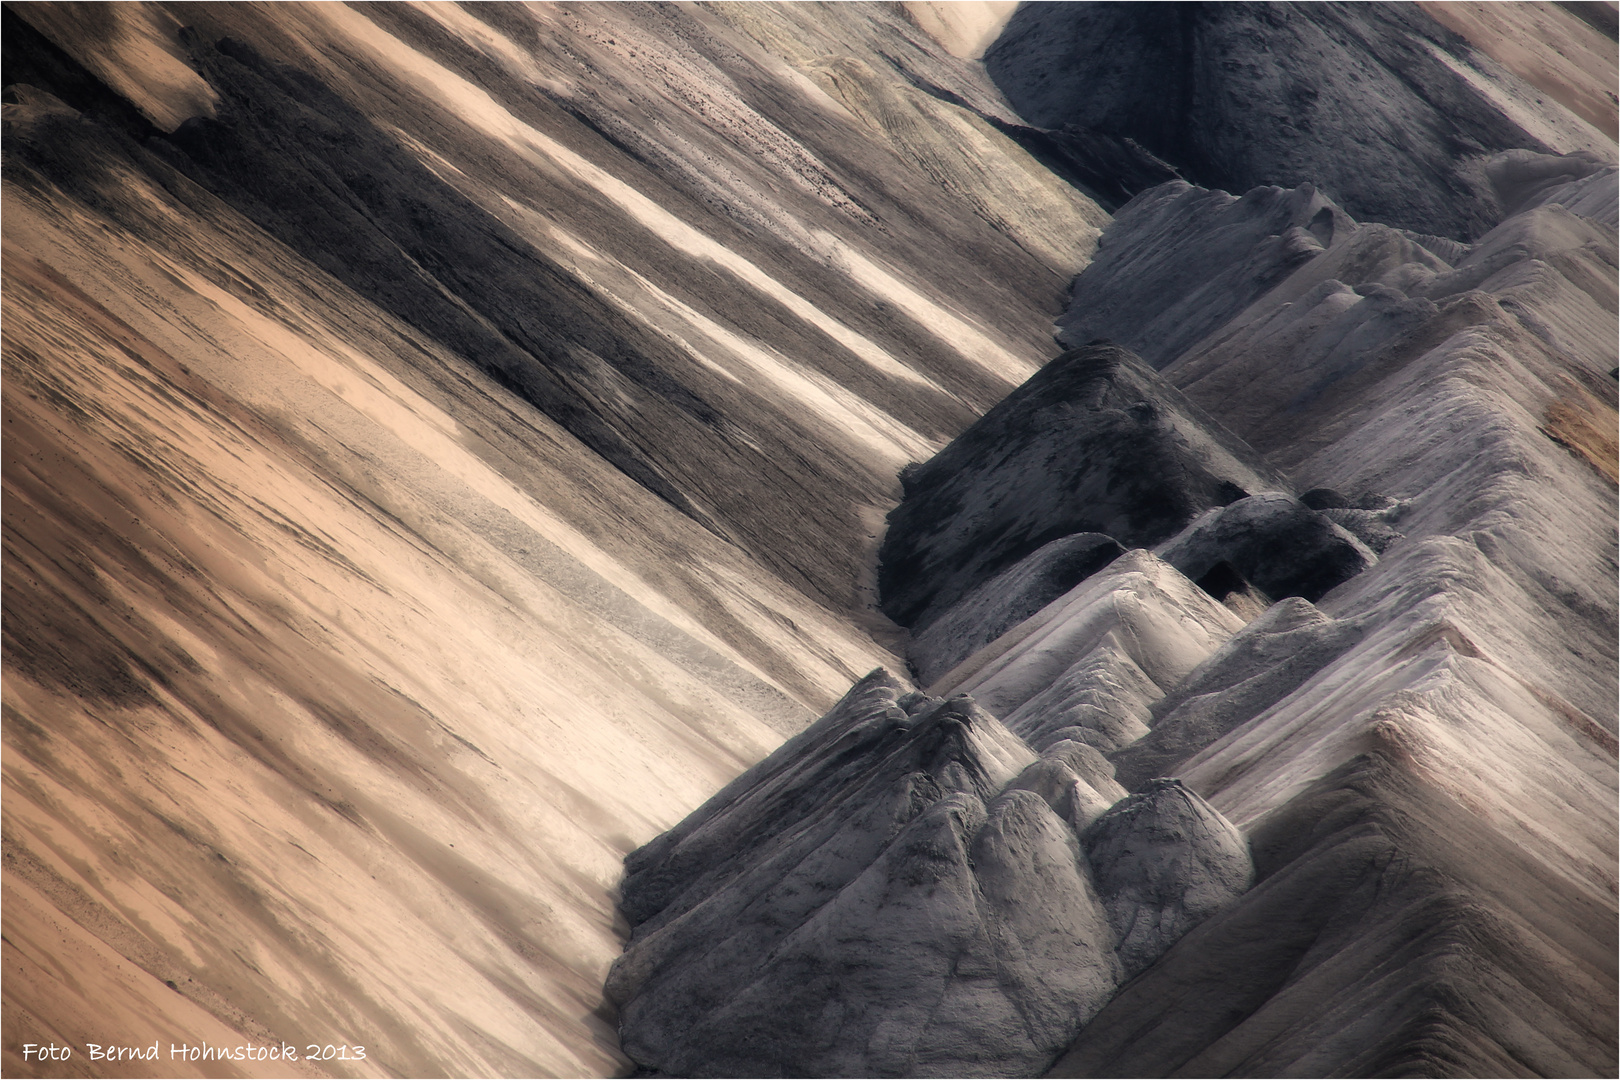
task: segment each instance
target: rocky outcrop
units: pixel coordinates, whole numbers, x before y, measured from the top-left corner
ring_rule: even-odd
[[[854,686],[835,708],[764,761],[743,774],[677,826],[629,856],[621,907],[637,926],[652,920],[658,925],[698,904],[781,835],[799,827],[805,814],[819,815],[827,823],[839,823],[849,815],[836,812],[845,801],[866,802],[868,786],[895,786],[920,773],[942,791],[964,791],[988,801],[1035,756],[997,721],[962,698],[951,704],[916,693],[881,668]]]
[[[1327,516],[1282,493],[1267,493],[1242,499],[1220,509],[1209,511],[1157,550],[1160,557],[1196,581],[1204,578],[1219,565],[1229,566],[1272,599],[1299,596],[1315,602],[1333,588],[1373,565],[1378,557],[1367,545]]]
[[[1120,783],[1133,790],[1157,777],[1175,776],[1184,762],[1231,731],[1276,704],[1355,644],[1362,632],[1354,623],[1331,619],[1302,598],[1291,598],[1276,604],[1240,630],[1151,708],[1150,732],[1110,755]]]
[[[1128,978],[1147,968],[1187,932],[1237,899],[1253,882],[1254,868],[1245,837],[1203,799],[1176,779],[1158,779],[1120,802],[1090,825],[1081,836],[1097,880],[1098,891],[1118,939],[1118,950]]]
[[[1009,786],[1009,790],[1028,790],[1040,795],[1057,814],[1067,820],[1078,834],[1128,793],[1116,780],[1114,766],[1090,744],[1061,739],[1043,751],[1040,759],[1025,769]]]
[[[1591,152],[1580,152],[1558,155],[1536,153],[1527,149],[1512,149],[1493,156],[1486,165],[1485,172],[1508,216],[1541,206],[1559,204],[1572,213],[1615,225],[1618,210],[1615,198],[1617,170],[1613,160]]]
[[[1051,129],[1070,124],[1138,142],[1195,182],[1240,193],[1260,184],[1316,184],[1355,216],[1469,241],[1491,228],[1507,210],[1478,166],[1480,157],[1515,148],[1563,152],[1612,148],[1611,137],[1565,111],[1433,20],[1416,5],[1246,4],[1101,4],[1024,4],[984,58],[990,73],[1015,107],[1031,122]]]
[[[1354,535],[1376,554],[1382,555],[1386,549],[1404,535],[1393,527],[1409,507],[1404,502],[1373,494],[1365,494],[1355,499],[1328,488],[1320,488],[1301,494],[1300,501]]]
[[[1102,756],[1089,746],[1061,741],[1037,760],[1011,732],[967,698],[930,699],[879,670],[860,682],[833,711],[728,787],[681,825],[629,857],[621,905],[636,929],[608,981],[608,995],[619,1004],[623,1047],[644,1069],[655,1075],[1031,1076],[1047,1067],[1129,976],[1246,889],[1252,871],[1243,839],[1214,809],[1172,783],[1155,795],[1125,797]]]
[[[1284,483],[1253,452],[1124,349],[1102,343],[1068,351],[1052,361],[906,479],[906,497],[892,513],[880,552],[879,583],[884,611],[901,624],[920,630],[988,579],[1056,539],[1082,532],[1104,533],[1126,547],[1142,547],[1169,539],[1202,511],[1238,500],[1257,490],[1278,490]]]
[[[1048,543],[973,590],[912,636],[907,654],[921,683],[929,685],[982,647],[1031,616],[1124,553],[1115,539],[1095,533],[1078,533]]]
[[[1130,551],[957,665],[940,687],[969,688],[1035,747],[1080,743],[1106,752],[1123,784],[1147,797],[1192,790],[1244,825],[1256,848],[1256,887],[1178,938],[1159,959],[1126,962],[1136,978],[1087,1026],[1055,1071],[1060,1075],[1362,1071],[1579,1072],[1613,1067],[1613,1024],[1589,999],[1614,1000],[1612,875],[1614,766],[1612,675],[1576,658],[1613,654],[1614,605],[1579,582],[1612,579],[1612,459],[1573,417],[1611,417],[1613,343],[1591,335],[1612,320],[1613,234],[1593,193],[1611,179],[1588,161],[1517,155],[1507,161],[1528,185],[1521,210],[1471,246],[1354,221],[1330,208],[1313,234],[1315,191],[1260,191],[1238,200],[1172,183],[1124,208],[1075,290],[1069,323],[1152,350],[1165,375],[1296,471],[1304,497],[1265,491],[1207,511],[1155,551],[1174,577],[1232,608],[1235,628],[1189,671],[1153,676],[1131,649],[1153,635],[1120,632],[1092,606],[1148,556]],[[1063,770],[1044,760],[1029,768],[1027,786],[1051,798],[1064,789],[1078,821],[1095,811]],[[1136,588],[1131,625],[1152,626],[1187,594]],[[1174,924],[1161,892],[1148,919],[1127,903],[1110,909],[1118,933]],[[1516,794],[1478,788],[1477,776],[1512,777]],[[1208,278],[1183,281],[1187,253],[1200,252]],[[1128,802],[1084,826],[1088,854],[1095,836]],[[1155,294],[1185,301],[1168,318]],[[1546,982],[1553,969],[1572,973],[1569,986]],[[1106,907],[1109,874],[1092,869]],[[1296,252],[1277,256],[1291,229]]]

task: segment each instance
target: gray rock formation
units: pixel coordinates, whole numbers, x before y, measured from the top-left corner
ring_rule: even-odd
[[[880,670],[858,684],[835,709],[735,782],[679,827],[630,857],[621,904],[637,931],[608,982],[609,997],[620,1002],[625,1051],[644,1066],[675,1075],[759,1075],[779,1072],[905,1074],[918,1070],[1026,1072],[1049,1061],[1079,1026],[1062,1014],[1095,1012],[1117,981],[1117,962],[1068,827],[1032,793],[995,797],[1034,757],[1009,731],[969,701],[910,697],[911,715],[897,704],[907,688]],[[1021,1009],[1060,1015],[1052,1030],[1006,1022]],[[1043,976],[1038,958],[1056,949],[1065,965]],[[1021,891],[1047,905],[1001,911]],[[953,1023],[929,1022],[939,1008],[952,1015]],[[1054,875],[1061,885],[1043,889],[1037,880]],[[969,851],[986,859],[982,880]],[[1063,949],[1051,937],[1068,933]]]
[[[939,791],[965,791],[986,802],[1035,757],[1018,739],[964,697],[950,702],[915,695],[898,704],[911,689],[881,669],[856,684],[836,707],[761,763],[743,774],[673,829],[628,857],[620,907],[635,925],[655,929],[705,900],[742,867],[758,861],[785,835],[796,837],[808,816],[826,828],[843,828],[848,808],[871,800],[870,788]],[[879,830],[872,842],[881,846],[889,838]],[[844,856],[864,866],[859,852]]]
[[[1507,210],[1479,166],[1482,156],[1514,148],[1559,152],[1599,149],[1605,135],[1557,106],[1411,4],[1024,4],[984,59],[989,71],[1015,108],[1031,122],[1051,129],[1070,125],[1137,142],[1197,183],[1241,193],[1259,184],[1315,184],[1355,215],[1422,232],[1471,240],[1491,228]]]
[[[1354,645],[1362,633],[1354,624],[1329,618],[1302,598],[1291,598],[1279,602],[1234,635],[1164,697],[1151,706],[1150,732],[1110,755],[1120,783],[1134,790],[1157,777],[1176,775],[1182,763],[1287,696]]]
[[[1118,938],[1118,950],[1129,978],[1144,970],[1193,927],[1236,901],[1253,883],[1254,866],[1245,837],[1213,807],[1177,779],[1157,779],[1117,804],[1088,827],[1081,836],[1110,922]]]
[[[1109,926],[1090,884],[1071,831],[1035,794],[1015,790],[986,806],[972,793],[948,793],[910,822],[877,858],[831,899],[760,955],[741,947],[722,922],[671,928],[730,961],[677,968],[663,984],[655,979],[621,1013],[625,1051],[644,1065],[670,1075],[1027,1075],[1045,1067],[1111,995],[1120,978]]]
[[[1083,532],[1102,533],[1131,548],[1167,540],[1202,511],[1238,500],[1254,491],[1281,489],[1282,479],[1199,408],[1194,407],[1128,351],[1108,344],[1071,350],[1056,358],[908,477],[906,497],[892,513],[880,553],[879,583],[884,611],[901,624],[920,630],[981,584],[1055,539]]]
[[[857,684],[838,706],[671,831],[629,858],[621,904],[636,929],[608,981],[609,998],[620,1005],[622,1046],[645,1070],[658,1075],[1000,1076],[1036,1074],[1058,1057],[1125,979],[1245,888],[1250,870],[1242,837],[1203,801],[1172,784],[1155,796],[1124,796],[1106,760],[1093,747],[1061,741],[1036,760],[1005,727],[966,698],[928,699],[879,670]]]
[[[1398,521],[1405,508],[1397,505],[1385,510],[1373,510],[1349,507],[1329,508],[1320,511],[1321,515],[1354,536],[1376,555],[1382,555],[1390,545],[1402,538],[1403,534],[1393,527],[1392,522]]]
[[[1074,740],[1107,753],[1131,745],[1147,733],[1152,704],[1164,693],[1163,685],[1146,673],[1118,636],[1110,632],[1048,684],[1023,701],[1009,706],[1006,719],[1034,746],[1043,747],[1055,740]]]
[[[1298,500],[1311,509],[1321,511],[1333,509],[1354,509],[1370,511],[1384,510],[1395,505],[1395,501],[1372,493],[1364,493],[1354,497],[1330,488],[1312,488],[1301,494]]]
[[[1169,773],[1255,829],[1258,886],[1182,937],[1089,1023],[1056,1071],[1062,1075],[1364,1071],[1576,1073],[1613,1068],[1613,1019],[1579,997],[1614,1001],[1612,865],[1613,677],[1574,657],[1613,656],[1614,604],[1577,583],[1612,576],[1613,447],[1590,433],[1611,422],[1613,343],[1590,335],[1612,322],[1613,234],[1597,198],[1611,177],[1588,160],[1511,155],[1506,163],[1531,178],[1523,209],[1471,246],[1333,217],[1290,269],[1255,221],[1274,211],[1285,233],[1314,192],[1259,192],[1242,201],[1170,185],[1125,207],[1075,290],[1071,322],[1157,352],[1163,372],[1314,486],[1301,501],[1277,494],[1214,510],[1159,550],[1213,594],[1254,587],[1212,529],[1222,515],[1271,510],[1239,530],[1247,544],[1266,536],[1265,517],[1305,524],[1329,548],[1353,556],[1322,578],[1324,611],[1297,597],[1269,607],[1187,673],[1161,683],[1124,655],[1125,634],[1077,651],[1087,596],[1140,558],[1128,554],[957,666],[987,702],[1037,747],[1068,739],[1107,749],[1125,786],[1160,791]],[[1191,296],[1179,277],[1189,251],[1202,254],[1212,286],[1167,319],[1152,295]],[[1463,797],[1473,776],[1514,775],[1520,796]],[[1050,794],[1067,777],[1046,760],[1029,768],[1029,787]],[[1291,545],[1277,545],[1278,565],[1310,563]],[[1299,580],[1271,579],[1270,588],[1306,593]],[[1302,794],[1299,775],[1332,772]],[[1550,970],[1572,972],[1568,986],[1546,982]],[[1269,862],[1261,839],[1291,854]]]
[[[1378,555],[1382,555],[1386,549],[1403,535],[1394,527],[1408,508],[1407,504],[1382,496],[1366,494],[1354,499],[1331,489],[1320,488],[1301,494],[1300,501],[1354,535]]]
[[[1486,165],[1486,173],[1507,216],[1545,205],[1560,204],[1573,213],[1615,225],[1617,210],[1615,198],[1617,168],[1613,161],[1587,151],[1560,155],[1536,153],[1527,149],[1511,149],[1492,157]]]
[[[1050,542],[976,588],[912,635],[907,654],[922,684],[931,684],[963,660],[1074,587],[1123,553],[1123,548],[1110,537],[1095,533],[1079,533]]]
[[[1355,535],[1322,512],[1313,511],[1288,494],[1264,492],[1205,513],[1180,534],[1159,547],[1158,555],[1196,581],[1204,578],[1221,563],[1229,566],[1269,597],[1301,596],[1313,602],[1378,561],[1376,554]]]

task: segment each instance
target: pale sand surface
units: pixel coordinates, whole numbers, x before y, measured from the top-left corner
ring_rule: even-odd
[[[340,89],[435,175],[673,350],[678,376],[725,406],[725,439],[776,460],[789,480],[774,567],[654,496],[432,338],[375,305],[206,192],[87,127],[79,196],[8,168],[4,213],[7,662],[5,681],[6,1071],[53,1071],[14,1057],[24,1040],[147,1046],[156,1038],[366,1045],[366,1062],[324,1062],[332,1074],[597,1075],[624,1071],[600,984],[623,939],[614,902],[623,854],[668,827],[880,663],[894,668],[896,631],[872,606],[870,562],[901,464],[931,454],[947,433],[1045,359],[1045,318],[1107,216],[1032,170],[1026,153],[962,109],[929,105],[942,132],[965,126],[1045,202],[996,210],[995,176],[913,187],[914,154],[938,153],[921,130],[903,151],[821,88],[812,64],[790,65],[714,12],[530,10],[560,53],[457,9],[190,8],[130,5],[97,13],[69,6],[35,8],[34,23],[166,130],[221,106],[172,41],[182,21],[211,43],[228,32]],[[544,103],[535,86],[566,95],[626,94],[676,185]],[[27,90],[7,124],[79,123],[70,111]],[[723,521],[702,474],[723,462],[684,461],[664,447],[697,506]],[[919,63],[957,63],[895,13]],[[874,61],[869,22],[822,23]],[[883,225],[849,191],[882,188]],[[108,1072],[78,1056],[63,1073]],[[627,384],[594,388],[609,403]]]
[[[910,0],[903,5],[920,26],[956,56],[978,58],[995,39],[1017,6],[1017,0]]]
[[[1422,0],[1419,5],[1431,16],[1538,89],[1546,93],[1614,141],[1617,133],[1616,87],[1620,77],[1616,43],[1556,4],[1468,2],[1460,0]]]
[[[687,460],[659,441],[687,437],[604,363],[590,391],[623,414],[713,530],[614,469],[565,428],[214,196],[87,127],[71,129],[105,151],[75,194],[8,167],[5,196],[5,1070],[25,1039],[147,1046],[155,1039],[365,1044],[366,1063],[325,1063],[331,1074],[602,1075],[626,1070],[600,986],[625,932],[613,906],[624,853],[668,828],[878,664],[896,667],[899,636],[871,606],[870,559],[905,460],[925,457],[1051,354],[1048,325],[1108,216],[1040,175],[1027,154],[976,115],[879,72],[891,47],[991,115],[998,95],[966,65],[996,13],[989,4],[917,17],[949,50],[900,17],[747,5],[686,9],[535,7],[536,37],[450,8],[116,6],[105,34],[73,6],[40,7],[37,21],[164,130],[220,107],[166,36],[183,20],[212,42],[228,30],[356,104],[419,164],[668,351],[665,371],[724,407]],[[1371,416],[1335,417],[1335,439],[1299,450],[1301,478],[1427,497],[1410,546],[1334,601],[1333,613],[1402,612],[1316,684],[1191,763],[1188,777],[1234,820],[1248,823],[1381,733],[1395,732],[1446,791],[1488,790],[1480,810],[1587,894],[1612,905],[1612,752],[1583,729],[1613,685],[1552,647],[1561,630],[1522,566],[1563,588],[1612,575],[1612,491],[1536,428],[1560,396],[1586,408],[1523,329],[1437,341]],[[1538,278],[1513,298],[1559,323],[1584,357],[1601,298]],[[734,461],[770,463],[773,486],[729,494],[712,478]],[[1548,255],[1582,282],[1613,273],[1579,245]],[[30,97],[5,112],[24,131],[63,110]],[[775,499],[768,534],[742,504]],[[1433,583],[1467,579],[1479,588],[1422,598]],[[1519,678],[1523,656],[1557,678]]]

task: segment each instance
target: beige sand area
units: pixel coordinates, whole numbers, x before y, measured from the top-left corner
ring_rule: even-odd
[[[183,20],[211,43],[229,35],[331,87],[420,165],[644,334],[668,345],[671,369],[723,408],[705,457],[675,479],[699,502],[780,500],[778,546],[720,535],[630,480],[555,422],[223,201],[55,100],[26,90],[4,108],[8,139],[86,152],[54,177],[8,161],[5,179],[4,352],[4,1071],[22,1075],[25,1040],[146,1046],[155,1038],[366,1045],[366,1063],[324,1062],[331,1075],[611,1075],[626,1071],[601,983],[624,941],[614,902],[623,854],[668,828],[878,664],[899,666],[861,588],[900,459],[935,448],[1051,354],[1050,319],[1107,215],[1031,170],[1031,157],[971,111],[876,77],[894,51],[988,114],[999,97],[970,60],[1004,14],[990,4],[917,9],[786,6],[535,5],[529,25],[474,6],[17,6],[164,131],[218,108],[166,36]],[[794,450],[782,488],[717,491],[714,470],[783,444]],[[609,405],[635,389],[602,364],[592,389]],[[989,166],[969,170],[946,136],[966,131]],[[1265,775],[1238,794],[1257,807],[1287,780]],[[814,50],[856,62],[817,67]]]
[[[1018,6],[1017,0],[960,0],[941,2],[934,0],[909,0],[902,5],[916,22],[955,56],[978,59],[1000,33],[1002,28]]]
[[[77,193],[8,162],[5,195],[5,1072],[39,1071],[19,1056],[24,1042],[149,1046],[153,1038],[366,1045],[367,1061],[321,1063],[333,1075],[607,1075],[625,1071],[600,985],[623,940],[614,900],[623,854],[667,828],[878,664],[897,665],[870,610],[869,556],[900,467],[1040,363],[1047,331],[1042,318],[1106,216],[1072,193],[1021,216],[1028,236],[1070,235],[1050,267],[981,218],[993,195],[911,185],[915,165],[798,71],[710,12],[608,6],[583,22],[568,6],[533,10],[568,56],[538,55],[525,34],[446,8],[422,12],[461,53],[428,47],[406,13],[289,5],[183,10],[209,42],[230,34],[343,89],[428,170],[671,350],[689,383],[723,404],[736,454],[798,438],[797,513],[776,520],[809,540],[776,558],[794,580],[625,477],[563,428],[193,184],[38,90],[4,106],[8,139],[40,139],[46,155],[78,138]],[[178,16],[155,4],[88,9],[30,8],[31,18],[165,131],[218,105],[169,44]],[[665,160],[697,162],[706,202],[674,195],[670,184],[542,100],[535,85],[634,95]],[[827,153],[836,143],[915,217],[875,231]],[[121,1061],[120,1074],[256,1073],[256,1064]],[[1028,174],[1027,154],[962,111],[990,153]],[[957,63],[895,12],[892,27],[925,62]],[[821,25],[874,64],[869,20]],[[752,215],[762,243],[704,205]],[[804,584],[818,575],[844,590],[835,603]],[[718,461],[693,461],[697,491]],[[774,13],[747,15],[762,35]]]
[[[1617,43],[1556,4],[1431,1],[1419,4],[1428,14],[1530,84],[1551,96],[1614,141],[1617,131]]]

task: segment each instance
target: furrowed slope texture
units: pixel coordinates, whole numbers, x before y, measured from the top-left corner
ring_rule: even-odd
[[[608,982],[609,995],[621,1005],[623,1046],[644,1069],[656,1075],[765,1075],[950,1076],[1031,1075],[1045,1068],[1125,979],[1150,964],[1189,930],[1232,904],[1252,882],[1253,867],[1246,839],[1196,794],[1170,779],[1126,798],[1097,750],[1071,741],[1056,744],[1038,757],[970,697],[930,698],[879,670],[858,684],[831,712],[705,804],[697,813],[628,859],[623,906],[636,931]]]
[[[886,611],[915,630],[912,661],[938,695],[964,692],[1042,755],[1011,788],[1042,793],[1077,832],[1130,982],[1088,1021],[1053,1071],[1058,1075],[1607,1074],[1616,1068],[1614,168],[1596,153],[1543,154],[1510,133],[1505,153],[1477,156],[1475,191],[1449,204],[1479,225],[1477,243],[1357,221],[1312,185],[1228,195],[1177,182],[1143,193],[1122,209],[1073,289],[1060,356],[928,463],[906,470],[879,571]],[[902,902],[905,948],[875,947],[896,875],[880,855],[836,878],[822,872],[846,847],[823,831],[808,896],[778,866],[759,877],[683,877],[675,854],[692,842],[696,861],[770,859],[776,841],[740,837],[735,823],[698,842],[709,822],[772,819],[740,786],[631,863],[627,897],[672,875],[690,886],[668,923],[652,917],[622,960],[627,1046],[653,1071],[1011,1073],[1038,1056],[1034,1044],[988,1058],[892,1015],[917,997],[916,963],[937,920]],[[1187,789],[1245,830],[1260,881],[1180,937],[1171,907],[1134,915],[1119,898],[1152,896],[1151,875],[1114,878],[1107,813],[1071,781],[1101,751],[1144,800]],[[959,815],[940,853],[959,852],[957,886],[927,893],[932,904],[969,892],[976,815]],[[702,949],[724,928],[759,923],[791,936],[786,947]],[[1159,926],[1172,929],[1169,951],[1131,955]],[[799,768],[832,767],[827,748],[804,742]],[[920,703],[895,687],[894,724]],[[836,928],[792,938],[833,910]]]
[[[926,456],[1038,366],[1049,348],[1043,328],[1106,217],[966,109],[914,91],[915,79],[1003,111],[985,78],[885,6],[816,13],[637,6],[29,5],[5,8],[4,1069],[24,1074],[23,1042],[364,1043],[367,1058],[320,1068],[369,1074],[607,1074],[626,1069],[600,985],[622,941],[612,904],[622,855],[667,828],[882,662],[894,629],[871,607],[870,549],[902,464]],[[803,28],[829,72],[784,47]],[[959,133],[972,132],[978,169],[963,163]],[[167,1060],[117,1070],[203,1068]]]
[[[1126,286],[1175,295],[1176,253],[1203,252],[1212,287],[1191,311],[1205,332],[1155,373],[1116,345],[1095,345],[1062,355],[928,463],[910,471],[883,550],[943,552],[971,568],[912,641],[923,670],[970,649],[922,695],[874,675],[809,732],[628,863],[625,912],[638,927],[613,979],[629,1053],[653,1072],[985,1075],[1027,1070],[1049,1044],[1027,1018],[1060,1006],[1079,1030],[1054,1075],[1362,1074],[1606,1074],[1616,1067],[1615,469],[1613,360],[1614,226],[1567,208],[1599,205],[1613,170],[1529,153],[1503,159],[1517,174],[1554,178],[1472,248],[1356,222],[1312,191],[1260,190],[1241,200],[1175,182],[1124,208],[1073,292],[1076,318],[1089,298]],[[1006,790],[1035,792],[1076,832],[1089,872],[1083,883],[1028,873],[1030,861],[979,859],[974,806],[893,785],[887,798],[834,794],[822,777],[901,772],[884,739],[920,738],[949,702],[981,732],[1004,730],[1041,754]],[[1075,996],[1010,978],[990,941],[1003,941],[989,883],[1010,866],[1028,912],[1094,894],[1106,910],[1122,975]],[[1135,542],[1129,509],[1154,503],[1155,479],[1174,493],[1218,445],[1231,461],[1259,461],[1222,418],[1290,469],[1303,497],[1268,491],[1178,514],[1186,525],[1150,550],[1111,551],[1094,518]],[[1253,237],[1230,222],[1281,210],[1328,224],[1279,270],[1264,254],[1304,233]],[[1028,533],[1072,531],[997,572],[988,557],[1010,519]],[[1170,901],[1156,881],[1164,866],[1194,867],[1220,899],[1206,906],[1182,876]],[[1149,342],[1156,311],[1110,308],[1112,333]],[[1096,937],[1083,935],[1053,954],[1070,974],[1095,968]],[[1198,856],[1154,854],[1155,837],[1228,836]],[[1216,853],[1247,846],[1256,854],[1254,889]],[[1153,803],[1152,826],[1123,837],[1111,831],[1132,806]],[[940,571],[896,580],[926,612]],[[924,878],[902,872],[913,847],[954,868]],[[1252,579],[1301,592],[1266,609]],[[1247,598],[1235,605],[1209,563],[1218,556]],[[1325,580],[1311,570],[1320,552],[1352,559]],[[1012,1003],[1026,1023],[976,1027]],[[1180,818],[1180,791],[1219,829]],[[1105,811],[1119,780],[1136,793]],[[1001,969],[993,990],[972,980]]]
[[[934,692],[972,694],[1036,748],[1065,738],[1084,742],[1108,753],[1129,746],[1146,733],[1152,707],[1243,626],[1243,620],[1177,571],[1145,550],[1127,553],[955,667],[930,688]]]
[[[1258,189],[1241,198],[1171,183],[1125,206],[1075,290],[1068,333],[1108,335],[1142,349],[1169,380],[1290,474],[1308,503],[1378,543],[1377,561],[1316,600],[1282,603],[1212,652],[1185,681],[1142,711],[1143,738],[1111,754],[1126,785],[1175,774],[1251,836],[1260,880],[1253,892],[1182,940],[1089,1023],[1055,1075],[1391,1074],[1458,1075],[1606,1075],[1616,1068],[1616,846],[1615,227],[1612,166],[1518,152],[1491,167],[1548,181],[1523,188],[1520,209],[1468,247],[1349,219],[1310,190]],[[1210,286],[1194,296],[1177,288],[1189,259],[1199,259]],[[1120,300],[1124,294],[1178,296],[1179,314]],[[1287,210],[1259,236],[1244,222]]]
[[[1167,541],[1201,512],[1285,483],[1259,457],[1125,349],[1102,344],[1067,352],[1045,366],[931,460],[902,474],[906,496],[892,513],[880,553],[879,583],[884,612],[901,624],[921,630],[982,583],[1056,539],[1079,533],[1102,533],[1131,548]]]
[[[1468,241],[1495,225],[1505,209],[1480,167],[1487,156],[1507,149],[1614,154],[1611,97],[1604,116],[1592,111],[1612,90],[1612,73],[1588,75],[1563,59],[1558,80],[1575,93],[1544,92],[1545,77],[1522,81],[1514,70],[1532,74],[1518,56],[1505,65],[1492,58],[1502,48],[1479,49],[1414,5],[1209,3],[1189,4],[1023,4],[985,56],[987,68],[1012,105],[1032,124],[1071,132],[1074,139],[1131,139],[1196,183],[1239,192],[1259,184],[1316,185],[1356,217]],[[1552,5],[1535,5],[1543,21],[1581,39],[1577,56],[1602,53],[1576,18]],[[1453,23],[1480,41],[1503,36],[1475,15],[1460,11]]]
[[[1612,138],[1616,138],[1618,103],[1612,89],[1620,72],[1620,58],[1616,49],[1616,9],[1608,4],[1504,5],[1467,0],[1420,0],[1419,6],[1434,19],[1466,39],[1472,45]]]

